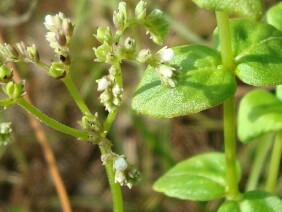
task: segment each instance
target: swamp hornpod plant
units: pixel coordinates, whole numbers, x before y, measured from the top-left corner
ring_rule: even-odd
[[[106,168],[112,193],[114,211],[123,211],[123,204],[120,186],[126,186],[130,187],[140,179],[140,172],[128,162],[126,156],[118,154],[112,151],[112,143],[107,136],[113,122],[122,104],[122,99],[124,90],[121,63],[125,60],[129,60],[139,63],[145,63],[149,65],[144,74],[133,97],[132,108],[138,113],[160,118],[170,118],[195,113],[224,103],[224,139],[225,153],[216,152],[199,155],[181,162],[170,170],[155,183],[154,189],[169,196],[187,200],[202,201],[209,201],[225,197],[226,201],[220,206],[219,211],[282,211],[281,201],[275,195],[262,191],[239,192],[238,185],[241,175],[240,164],[236,161],[235,136],[235,113],[234,94],[236,90],[236,76],[245,83],[255,86],[282,85],[282,32],[269,24],[257,21],[263,13],[261,0],[248,0],[244,1],[230,0],[193,0],[198,6],[215,11],[218,25],[214,32],[215,49],[200,45],[189,45],[170,48],[164,47],[155,52],[149,49],[138,50],[136,40],[131,37],[127,37],[125,31],[134,26],[139,25],[143,26],[153,42],[158,45],[162,44],[168,31],[168,23],[161,10],[155,9],[148,13],[147,1],[141,0],[135,8],[134,13],[130,13],[125,2],[120,2],[117,9],[113,14],[114,29],[107,26],[98,27],[95,37],[101,44],[93,49],[96,57],[94,61],[104,63],[108,66],[108,73],[97,80],[97,90],[101,93],[99,98],[108,114],[105,120],[101,121],[98,113],[93,113],[85,103],[72,80],[70,68],[71,64],[71,53],[70,48],[74,27],[70,19],[62,13],[53,16],[47,15],[44,23],[47,30],[46,38],[57,56],[57,60],[48,65],[42,61],[35,45],[26,45],[23,41],[13,46],[9,44],[0,44],[0,79],[3,90],[8,97],[0,101],[1,106],[6,107],[17,104],[47,125],[63,133],[71,135],[81,140],[89,141],[99,146],[101,153],[101,159]],[[45,70],[48,75],[63,82],[83,115],[80,123],[82,130],[67,126],[45,115],[37,108],[26,101],[23,97],[25,93],[24,82],[17,83],[13,81],[13,72],[5,65],[10,62],[27,62],[36,64]],[[1,135],[10,136],[10,124],[1,126]],[[229,20],[229,14],[235,14],[248,19],[241,19]],[[277,20],[271,14],[272,20]]]

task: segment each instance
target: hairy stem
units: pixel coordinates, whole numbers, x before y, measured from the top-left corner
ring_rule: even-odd
[[[282,151],[282,131],[281,131],[277,133],[274,143],[273,150],[270,163],[269,173],[267,181],[265,190],[272,193],[275,193],[275,188],[278,175],[280,166],[280,163]]]
[[[238,184],[238,178],[236,170],[236,136],[235,113],[235,108],[234,95],[228,99],[223,103],[224,109],[224,143],[225,149],[226,171],[226,175],[228,187],[228,197],[231,199],[237,199],[239,195]],[[219,34],[221,55],[224,68],[233,73],[234,71],[234,65],[232,53],[231,42],[230,29],[228,13],[224,12],[216,12]]]
[[[81,131],[70,127],[63,124],[51,118],[44,114],[39,110],[28,102],[23,98],[21,97],[15,102],[19,105],[35,117],[43,123],[52,128],[56,130],[66,134],[71,135],[78,138],[82,140],[88,140],[88,136],[87,133]]]

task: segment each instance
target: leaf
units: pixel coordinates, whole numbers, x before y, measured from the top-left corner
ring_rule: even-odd
[[[238,117],[238,136],[240,140],[244,143],[248,143],[253,139],[257,137],[270,132],[274,132],[282,129],[282,102],[278,100],[276,96],[266,91],[262,90],[255,90],[250,92],[242,98],[239,106]]]
[[[152,11],[145,19],[144,25],[148,33],[150,33],[151,39],[157,44],[161,45],[163,42],[168,32],[168,22],[165,18],[162,11],[157,9],[156,9]]]
[[[175,66],[180,72],[178,76],[177,84],[175,88],[166,87],[162,85],[156,72],[152,67],[148,67],[143,76],[134,95],[132,102],[132,109],[139,113],[161,118],[167,118],[192,114],[220,104],[232,95],[233,95],[236,89],[236,83],[234,77],[228,72],[222,68],[219,54],[215,51],[207,47],[199,45],[192,45],[188,46],[182,46],[173,48],[175,56],[171,63],[171,65]]]
[[[282,31],[282,2],[279,3],[272,7],[268,10],[266,16],[267,14],[267,19],[268,23],[272,25],[281,31]]]
[[[273,196],[272,194],[261,191],[252,191],[245,193],[240,201],[227,201],[222,204],[219,209],[218,212],[231,212],[229,211],[236,212],[252,211],[257,212],[275,212],[282,211],[282,203],[280,198],[276,196]]]
[[[277,87],[276,85],[276,95],[279,100],[282,101],[282,85],[278,85]]]
[[[179,163],[171,169],[164,175],[157,180],[153,186],[153,189],[159,192],[163,192],[168,196],[186,200],[207,201],[216,199],[224,197],[226,195],[227,187],[227,183],[225,179],[225,158],[224,154],[220,153],[208,153],[206,154],[198,155],[194,157]],[[237,165],[237,171],[239,177],[240,175],[240,169]]]
[[[230,22],[231,28],[231,38],[233,55],[235,59],[236,70],[235,71],[236,75],[244,82],[250,85],[259,86],[277,85],[282,84],[282,70],[282,32],[276,29],[271,25],[264,23],[245,20],[233,20]],[[219,50],[219,40],[217,30],[216,30],[214,35],[216,44]]]
[[[198,6],[209,10],[224,11],[232,14],[236,14],[247,18],[256,19],[260,19],[263,14],[263,8],[262,1],[258,0],[207,0],[193,0]]]

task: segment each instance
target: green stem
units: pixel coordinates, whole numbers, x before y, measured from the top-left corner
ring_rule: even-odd
[[[275,193],[275,188],[278,175],[280,166],[280,163],[282,151],[282,131],[281,131],[277,133],[274,143],[272,155],[270,163],[269,173],[267,181],[265,190],[269,192]]]
[[[87,114],[87,113],[91,114],[90,110],[89,110],[81,96],[76,87],[70,75],[71,74],[67,74],[62,80],[70,93],[77,105],[83,114]]]
[[[225,12],[216,11],[216,15],[219,33],[220,45],[220,50],[222,59],[222,63],[225,68],[229,71],[233,73],[234,69],[234,61],[232,51],[231,40],[231,36],[229,20],[228,14]]]
[[[236,135],[235,114],[235,110],[234,95],[228,99],[223,103],[224,109],[224,143],[225,149],[226,171],[226,175],[228,187],[228,195],[230,199],[236,199],[239,197],[238,182],[238,178],[236,170]],[[222,61],[224,68],[233,73],[234,71],[234,65],[232,53],[231,42],[229,19],[227,12],[221,12],[217,11],[216,14],[218,26],[221,53]]]
[[[268,134],[267,136],[263,136],[263,138],[261,138],[257,146],[257,148],[255,152],[255,158],[250,174],[250,176],[247,183],[246,190],[249,191],[254,190],[257,186],[258,180],[260,176],[261,172],[266,160],[267,153],[268,153],[271,146],[272,142],[269,142],[270,138],[270,137]]]
[[[113,162],[112,160],[108,162],[105,165],[111,191],[113,200],[113,211],[116,212],[123,212],[123,202],[122,195],[120,187],[121,186],[117,183],[115,183],[115,174],[113,168]],[[101,146],[99,147],[102,155],[106,153],[106,151],[104,147]]]
[[[71,135],[78,138],[82,140],[88,140],[88,136],[87,133],[81,131],[70,127],[63,124],[51,118],[44,114],[39,110],[35,107],[29,103],[22,97],[18,99],[17,99],[16,103],[19,105],[35,117],[43,123],[52,128],[56,130],[66,134]]]

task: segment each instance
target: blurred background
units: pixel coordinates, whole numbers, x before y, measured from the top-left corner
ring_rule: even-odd
[[[123,188],[125,211],[200,211],[207,204],[179,200],[167,197],[152,190],[152,185],[154,181],[176,163],[197,154],[212,151],[223,151],[222,126],[222,110],[221,106],[194,115],[166,120],[150,118],[134,114],[130,108],[131,98],[145,67],[140,67],[135,64],[124,62],[123,67],[125,90],[122,108],[112,128],[109,136],[114,144],[114,151],[127,156],[129,161],[137,166],[142,173],[142,181],[131,189]],[[109,69],[105,65],[94,62],[94,53],[92,48],[100,45],[93,35],[98,26],[112,26],[112,13],[117,7],[119,0],[65,0],[61,1],[53,0],[0,0],[0,34],[3,42],[14,44],[20,41],[37,46],[42,60],[48,64],[56,57],[45,39],[46,30],[43,24],[46,14],[55,14],[61,11],[76,25],[71,47],[72,63],[71,73],[76,84],[91,110],[99,112],[102,118],[106,116],[104,109],[99,102],[96,81]],[[13,106],[5,110],[1,109],[0,117],[2,122],[7,121],[12,122],[13,132],[13,137],[9,145],[0,145],[0,211],[62,211],[60,202],[41,147],[29,122],[27,113],[17,106]],[[104,168],[101,163],[100,154],[98,147],[86,142],[78,141],[74,138],[55,131],[43,126],[50,146],[56,158],[58,167],[70,199],[73,211],[111,211],[111,196]],[[159,8],[164,11],[170,23],[170,31],[164,44],[169,47],[180,45],[197,43],[213,46],[211,35],[215,27],[215,16],[212,12],[200,9],[190,0],[155,0],[148,1],[149,9]],[[52,79],[41,69],[31,64],[15,64],[22,79],[26,79],[26,91],[30,96],[33,104],[50,116],[72,127],[79,127],[78,122],[81,118],[81,114],[61,81]],[[238,157],[243,167],[243,176],[239,186],[244,189],[252,164],[256,142],[243,146],[238,143]],[[144,31],[138,27],[126,33],[137,40],[138,48],[150,48],[156,50],[160,48],[152,43]],[[253,88],[240,83],[236,97],[238,103],[242,96]],[[208,204],[208,209],[214,212],[221,200]],[[138,2],[137,0],[125,0],[132,10]],[[278,195],[282,196],[282,181],[281,176],[277,188]],[[279,1],[267,0],[265,5],[266,9]],[[263,175],[259,182],[264,185],[265,179]]]

